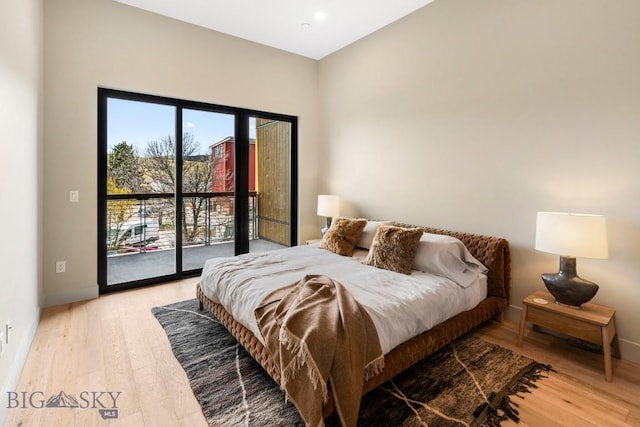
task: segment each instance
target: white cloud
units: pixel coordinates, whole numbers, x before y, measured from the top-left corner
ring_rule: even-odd
[[[191,128],[196,127],[195,123],[191,122],[186,122],[186,127],[187,127]]]

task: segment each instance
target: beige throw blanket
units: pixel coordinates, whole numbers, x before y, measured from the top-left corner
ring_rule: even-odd
[[[254,312],[268,351],[281,372],[281,385],[290,400],[294,403],[307,426],[323,426],[322,407],[327,398],[327,382],[331,387],[336,411],[343,426],[355,426],[359,411],[363,382],[383,369],[384,361],[376,330],[368,314],[341,284],[326,276],[308,275],[297,283],[278,290],[267,296]]]

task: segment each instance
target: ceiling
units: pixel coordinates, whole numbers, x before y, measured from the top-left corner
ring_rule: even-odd
[[[235,0],[115,0],[122,3],[231,35],[315,59],[320,59],[428,4],[434,0]]]

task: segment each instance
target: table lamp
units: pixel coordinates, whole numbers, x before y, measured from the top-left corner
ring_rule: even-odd
[[[537,212],[535,249],[541,251],[560,255],[559,273],[542,273],[542,279],[550,293],[556,298],[556,302],[576,308],[592,299],[598,291],[598,285],[578,277],[576,269],[576,258],[583,258],[604,259],[608,258],[608,251],[606,227],[606,220],[604,216],[572,213]]]
[[[318,215],[327,217],[326,226],[321,229],[322,237],[324,235],[331,225],[332,217],[339,216],[339,197],[335,195],[318,195],[317,212]]]

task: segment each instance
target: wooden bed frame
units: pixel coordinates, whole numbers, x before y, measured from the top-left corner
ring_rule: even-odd
[[[428,233],[448,235],[460,239],[474,256],[488,268],[488,288],[487,297],[471,310],[463,312],[398,346],[385,355],[385,366],[384,370],[364,383],[363,395],[482,323],[494,317],[502,318],[502,314],[508,304],[511,290],[511,262],[509,242],[502,238],[476,234],[421,227]],[[259,362],[271,377],[280,385],[280,372],[272,362],[266,349],[258,339],[249,330],[239,323],[220,305],[207,298],[197,284],[197,295],[200,311],[205,305],[243,346],[254,359]],[[333,402],[330,398],[323,408],[324,416],[329,415],[333,410]],[[400,226],[411,227],[410,225],[393,223]]]

